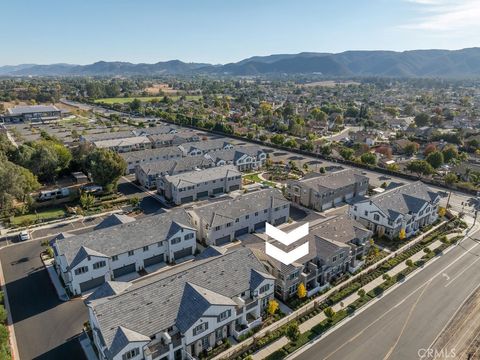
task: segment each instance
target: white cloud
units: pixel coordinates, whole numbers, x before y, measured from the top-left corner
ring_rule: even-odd
[[[480,0],[405,0],[413,5],[420,11],[420,16],[415,20],[402,26],[402,28],[440,32],[449,32],[453,31],[462,33],[475,31],[480,35]]]

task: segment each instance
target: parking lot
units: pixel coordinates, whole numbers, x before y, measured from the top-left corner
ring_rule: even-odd
[[[3,248],[0,252],[0,259],[3,270],[19,355],[22,360],[36,359],[41,360],[56,360],[61,359],[84,360],[84,354],[76,337],[82,330],[83,324],[87,319],[87,310],[81,299],[74,299],[68,302],[61,302],[58,298],[48,275],[40,259],[39,253],[43,250],[39,240],[35,240]]]

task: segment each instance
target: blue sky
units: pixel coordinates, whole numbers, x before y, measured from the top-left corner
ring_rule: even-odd
[[[71,63],[84,64],[102,60],[110,61],[153,62],[175,59],[197,62],[222,63],[237,61],[250,56],[308,51],[319,52],[339,52],[347,50],[400,50],[433,48],[456,49],[480,45],[480,0],[474,0],[90,0],[1,0],[2,18],[0,25],[0,39],[2,46],[0,65],[26,63]]]

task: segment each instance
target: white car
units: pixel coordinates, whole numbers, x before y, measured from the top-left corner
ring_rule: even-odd
[[[19,237],[20,241],[25,241],[30,239],[30,236],[28,232],[27,231],[23,231],[19,233]]]

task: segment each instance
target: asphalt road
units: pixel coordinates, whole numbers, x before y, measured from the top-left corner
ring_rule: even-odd
[[[87,310],[81,299],[74,299],[68,302],[62,302],[58,299],[49,277],[39,257],[42,248],[39,241],[29,241],[24,243],[4,248],[0,252],[0,260],[2,264],[20,359],[25,360],[35,359],[40,360],[57,360],[61,359],[78,360],[84,360],[85,358],[79,342],[75,337],[81,332],[84,322],[88,319]]]
[[[143,211],[145,215],[150,215],[158,212],[162,210],[162,204],[154,197],[147,192],[143,191],[131,183],[126,177],[123,177],[119,180],[117,189],[128,198],[138,197],[140,200],[140,207]]]
[[[358,360],[370,359],[407,360],[420,359],[425,353],[423,349],[427,350],[461,305],[480,284],[480,241],[467,239],[410,279],[390,293],[386,294],[382,298],[339,328],[307,347],[305,351],[294,357],[299,360],[341,360],[345,359]],[[474,237],[479,239],[479,232]],[[430,359],[427,355],[424,359]]]

